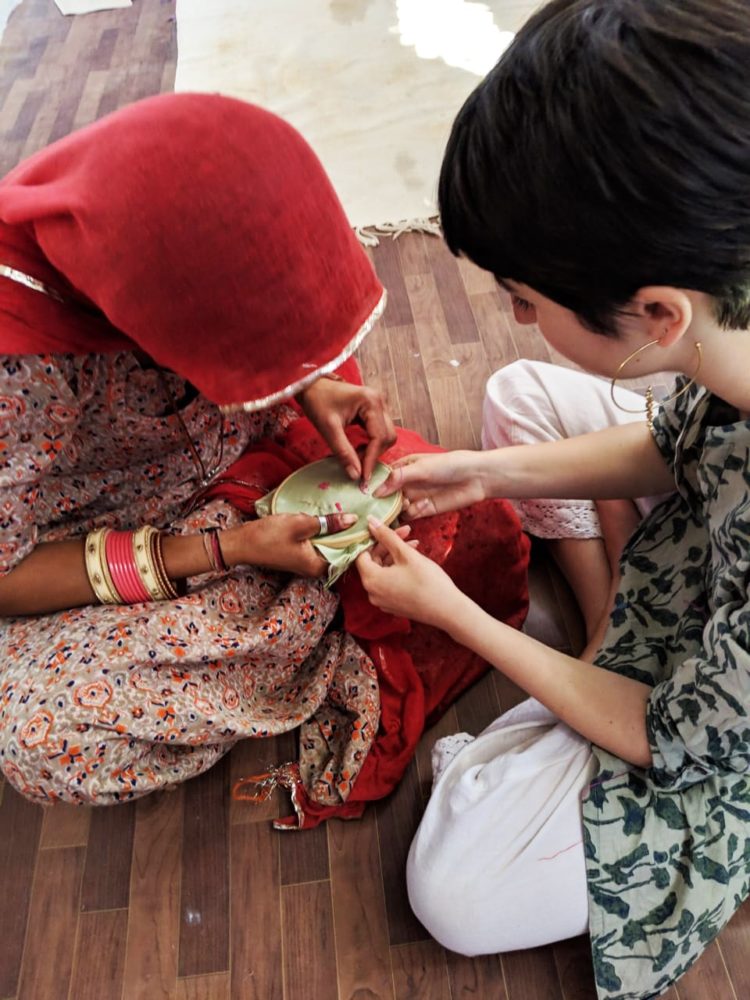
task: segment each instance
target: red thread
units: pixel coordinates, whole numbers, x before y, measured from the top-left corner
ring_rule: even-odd
[[[538,860],[543,861],[555,860],[559,855],[563,854],[582,843],[582,840],[580,840],[575,842],[567,847],[557,852],[551,856],[539,858]]]

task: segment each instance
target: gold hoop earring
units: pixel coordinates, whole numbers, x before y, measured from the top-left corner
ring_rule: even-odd
[[[630,354],[620,365],[611,381],[610,393],[613,404],[622,411],[628,413],[645,413],[649,430],[653,430],[654,406],[654,398],[652,386],[647,387],[645,395],[645,410],[628,408],[619,404],[615,398],[615,388],[623,370],[629,363],[644,351],[661,342],[657,340],[653,340]],[[695,382],[702,366],[702,344],[696,341],[695,346],[698,358],[695,370],[688,383],[677,392],[661,402],[663,403],[671,402],[687,392]]]

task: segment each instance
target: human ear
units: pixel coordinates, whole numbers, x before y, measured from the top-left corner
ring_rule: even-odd
[[[660,346],[665,348],[670,347],[677,343],[691,325],[693,318],[693,307],[689,296],[683,290],[670,286],[644,286],[634,295],[632,301],[638,314],[645,323],[645,330],[650,340],[658,341]]]

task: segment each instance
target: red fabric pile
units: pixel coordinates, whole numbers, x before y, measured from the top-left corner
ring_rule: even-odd
[[[357,639],[376,665],[380,687],[381,717],[378,734],[348,800],[338,807],[320,806],[307,796],[295,768],[280,769],[277,779],[291,790],[297,814],[275,822],[276,827],[309,829],[332,817],[356,818],[362,815],[367,802],[379,799],[394,791],[416,749],[424,729],[438,719],[459,695],[487,672],[486,662],[436,629],[386,614],[371,605],[355,570],[348,571],[338,584],[344,618],[344,628]],[[442,565],[459,587],[493,616],[518,629],[523,624],[528,608],[527,575],[529,544],[510,505],[504,500],[489,500],[464,510],[414,522],[412,537],[420,539],[420,551]],[[269,441],[250,449],[207,494],[222,496],[249,514],[260,492],[229,481],[235,478],[273,489],[294,469],[327,455],[326,445],[305,417],[293,423],[283,448]],[[409,454],[443,451],[409,430],[399,430],[397,444],[381,457],[387,463]],[[361,381],[355,363],[351,362],[338,371],[351,382]],[[350,427],[347,433],[356,447],[367,443],[361,427]],[[246,780],[236,790],[237,797],[243,797],[243,789],[255,784]]]

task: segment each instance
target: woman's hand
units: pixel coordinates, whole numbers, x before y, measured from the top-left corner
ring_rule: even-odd
[[[322,377],[297,396],[304,412],[330,447],[352,480],[361,480],[364,489],[368,486],[375,465],[381,453],[396,442],[396,436],[394,426],[380,394],[373,389]],[[345,427],[356,420],[363,425],[370,439],[361,461],[359,455],[346,436]]]
[[[356,564],[363,584],[372,604],[384,611],[450,631],[451,615],[455,610],[460,593],[451,579],[436,563],[417,552],[414,543],[405,541],[404,527],[394,531],[373,518],[367,518],[370,531],[378,544],[358,557]]]
[[[395,463],[389,478],[374,492],[376,497],[386,496],[400,489],[404,492],[405,502],[402,516],[409,520],[463,508],[486,498],[488,493],[482,469],[483,452],[463,450],[440,454],[410,455]]]
[[[322,577],[327,570],[328,564],[311,543],[311,539],[320,534],[320,524],[317,517],[305,514],[278,514],[246,522],[242,525],[222,532],[221,541],[223,555],[228,565],[249,564],[286,572],[305,577]],[[341,531],[355,523],[358,517],[352,514],[329,515],[329,533]]]

